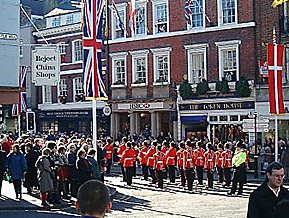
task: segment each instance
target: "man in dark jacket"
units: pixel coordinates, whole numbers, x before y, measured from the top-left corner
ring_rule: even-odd
[[[250,196],[248,209],[247,218],[272,218],[274,217],[276,205],[281,201],[285,199],[289,199],[289,191],[282,186],[283,181],[284,177],[284,169],[282,165],[276,162],[274,162],[268,166],[267,170],[266,179],[264,183],[254,191],[252,192]]]

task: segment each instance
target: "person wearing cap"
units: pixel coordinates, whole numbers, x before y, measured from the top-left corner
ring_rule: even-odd
[[[107,212],[109,212],[112,206],[111,199],[110,201],[109,191],[107,187],[101,182],[96,180],[92,180],[85,182],[79,189],[77,195],[77,200],[75,204],[76,210],[80,211],[82,218],[103,218]]]
[[[243,150],[243,142],[239,141],[236,146],[236,150],[232,160],[233,167],[234,169],[233,178],[233,182],[231,190],[228,194],[229,195],[235,194],[235,193],[237,189],[237,184],[239,183],[238,195],[242,195],[243,190],[243,186],[246,182],[246,154]]]
[[[250,195],[248,207],[247,218],[279,218],[288,217],[288,209],[289,191],[283,187],[284,175],[284,168],[280,163],[274,162],[267,167],[266,174],[266,178],[263,184],[253,191]],[[285,212],[287,212],[285,216],[281,215]]]

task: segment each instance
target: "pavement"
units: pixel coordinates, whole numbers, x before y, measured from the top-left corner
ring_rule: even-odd
[[[0,196],[0,211],[7,210],[37,210],[64,209],[73,207],[76,199],[72,198],[71,200],[61,200],[61,204],[51,206],[51,208],[46,208],[41,205],[41,199],[40,201],[39,191],[36,190],[32,196],[27,194],[26,190],[23,186],[23,194],[21,200],[17,199],[16,198],[13,186],[13,184],[6,182],[8,181],[3,181],[2,190],[2,196]],[[265,180],[265,175],[259,175],[259,178],[254,178],[254,174],[248,174],[248,182],[255,183],[259,183]],[[114,198],[118,193],[116,189],[113,185],[108,184],[110,191],[111,197]],[[116,163],[112,168],[111,173],[114,175],[120,175],[120,168]],[[137,166],[137,175],[141,175],[141,168]]]

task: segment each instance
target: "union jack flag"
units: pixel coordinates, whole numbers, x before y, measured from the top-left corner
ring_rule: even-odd
[[[185,18],[188,24],[191,25],[192,23],[192,11],[194,7],[194,3],[193,0],[185,0]]]
[[[102,76],[101,52],[102,38],[102,28],[103,16],[104,0],[84,0],[83,17],[83,37],[84,59],[84,71],[83,75],[84,83],[84,92],[86,99],[92,99],[107,100],[107,96]]]
[[[20,66],[19,73],[19,87],[23,89],[19,94],[18,104],[13,104],[12,109],[12,115],[15,116],[21,115],[21,112],[26,112],[27,108],[26,101],[26,94],[27,96],[26,87],[26,78],[28,67],[29,66]],[[21,105],[20,107],[17,105]]]

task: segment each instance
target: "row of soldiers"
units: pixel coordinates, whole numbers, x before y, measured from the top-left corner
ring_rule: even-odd
[[[148,181],[148,174],[152,179],[152,183],[154,184],[158,183],[158,188],[163,188],[163,181],[167,176],[168,171],[170,183],[175,183],[175,167],[177,166],[181,180],[181,184],[184,188],[187,185],[188,190],[192,191],[193,182],[197,173],[198,185],[203,185],[203,173],[206,172],[207,178],[207,189],[213,189],[213,174],[216,169],[218,173],[218,181],[223,184],[225,176],[224,186],[229,187],[231,183],[231,174],[234,163],[239,166],[240,164],[236,163],[241,159],[233,160],[234,148],[230,142],[223,144],[219,143],[215,150],[210,142],[205,145],[200,141],[193,143],[189,140],[178,143],[172,142],[169,143],[165,141],[161,144],[156,140],[151,143],[144,141],[141,147],[138,148],[135,143],[123,138],[119,146],[117,153],[119,158],[118,161],[121,165],[123,180],[127,182],[127,185],[131,185],[133,175],[135,175],[136,164],[137,158],[139,161],[141,166],[144,179]],[[240,160],[245,167],[248,163],[248,153],[245,148],[243,142],[237,144],[245,155],[245,160]],[[236,153],[238,153],[238,149],[236,149]]]

